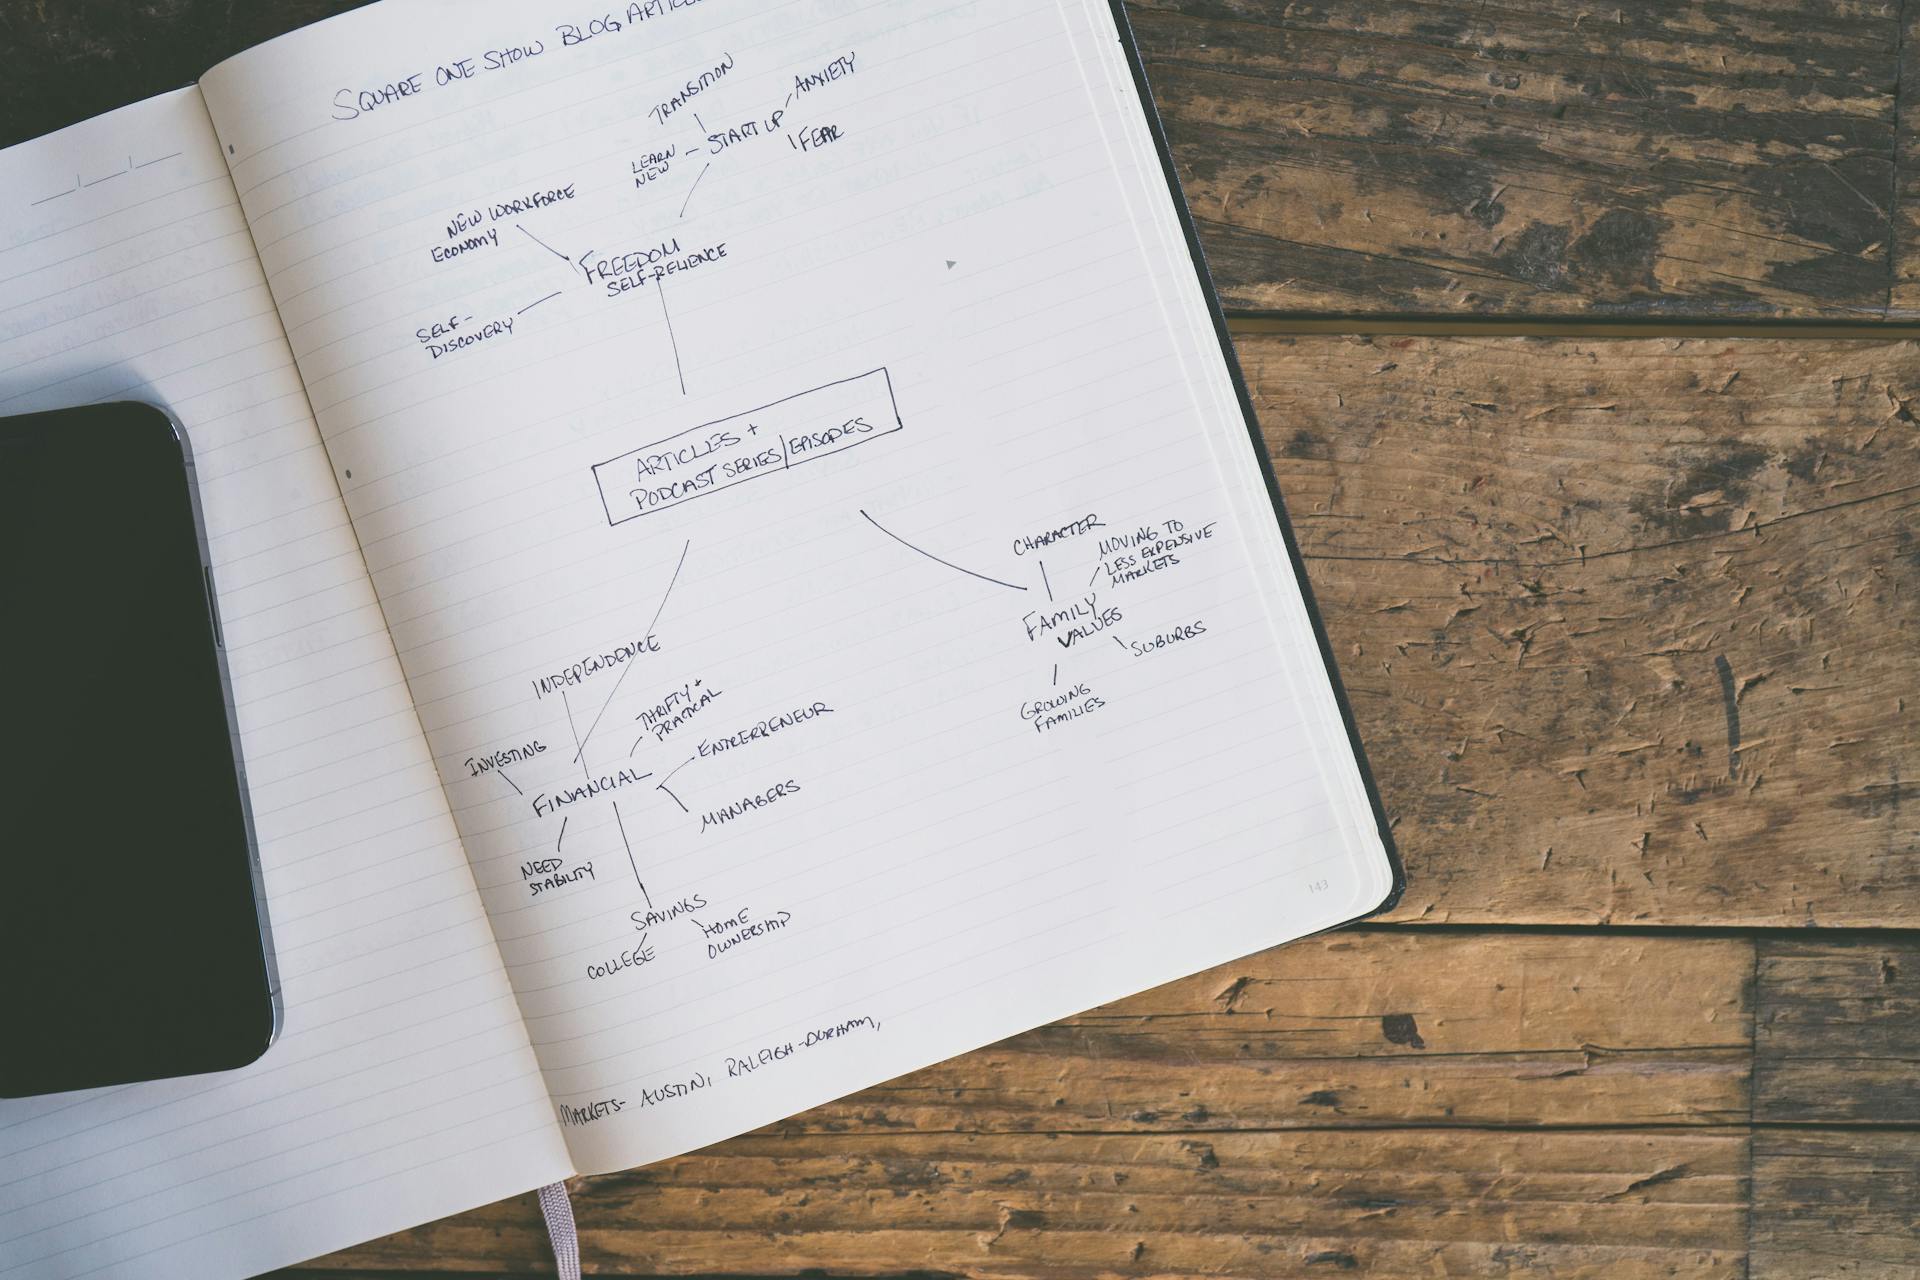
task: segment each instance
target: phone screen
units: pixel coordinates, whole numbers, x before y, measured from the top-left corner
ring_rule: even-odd
[[[0,727],[0,1041],[0,1096],[22,1096],[235,1068],[259,1058],[274,1035],[277,1007],[250,821],[190,461],[184,441],[166,414],[143,404],[111,404],[0,420],[0,669],[6,712]]]

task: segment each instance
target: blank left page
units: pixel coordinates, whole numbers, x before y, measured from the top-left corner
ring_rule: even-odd
[[[187,88],[0,153],[0,415],[124,398],[160,403],[184,423],[195,453],[285,1000],[285,1031],[259,1062],[241,1072],[0,1103],[0,1277],[236,1277],[274,1268],[552,1181],[570,1171],[549,1101],[198,89]],[[102,733],[102,778],[167,743]]]

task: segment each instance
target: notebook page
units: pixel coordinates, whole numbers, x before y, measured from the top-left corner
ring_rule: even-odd
[[[1077,4],[651,4],[588,19],[561,6],[469,5],[450,32],[430,5],[390,0],[233,59],[203,82],[265,265],[577,1164],[617,1168],[699,1145],[1032,1025],[1363,912],[1386,892],[1385,862],[1355,833],[1371,821],[1315,759],[1325,716],[1293,691],[1321,679],[1268,510],[1254,529],[1244,424],[1189,368],[1201,359],[1156,228],[1137,224],[1124,98],[1080,60],[1115,42],[1110,18]]]
[[[195,454],[285,1003],[285,1030],[258,1063],[240,1072],[0,1103],[0,1277],[235,1277],[264,1271],[549,1182],[568,1170],[550,1105],[407,695],[198,90],[148,100],[0,155],[0,414],[129,397],[166,405],[185,426]]]

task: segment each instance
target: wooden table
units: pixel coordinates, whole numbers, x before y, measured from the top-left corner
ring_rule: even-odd
[[[1569,4],[1546,0],[1154,0],[1133,10],[1153,81],[1412,883],[1386,920],[1261,955],[1030,1033],[693,1156],[573,1186],[589,1271],[604,1276],[1494,1276],[1920,1277],[1920,418],[1920,168],[1919,17],[1875,0]],[[0,109],[9,142],[190,79],[217,57],[346,3],[47,2],[0,12],[10,72]],[[331,1257],[286,1275],[549,1274],[545,1237],[529,1196]]]

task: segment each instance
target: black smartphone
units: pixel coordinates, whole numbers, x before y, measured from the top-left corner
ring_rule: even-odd
[[[0,419],[0,747],[0,1096],[17,1097],[238,1068],[259,1059],[278,1031],[280,1009],[259,866],[192,459],[184,433],[167,413],[142,403],[114,403]]]

